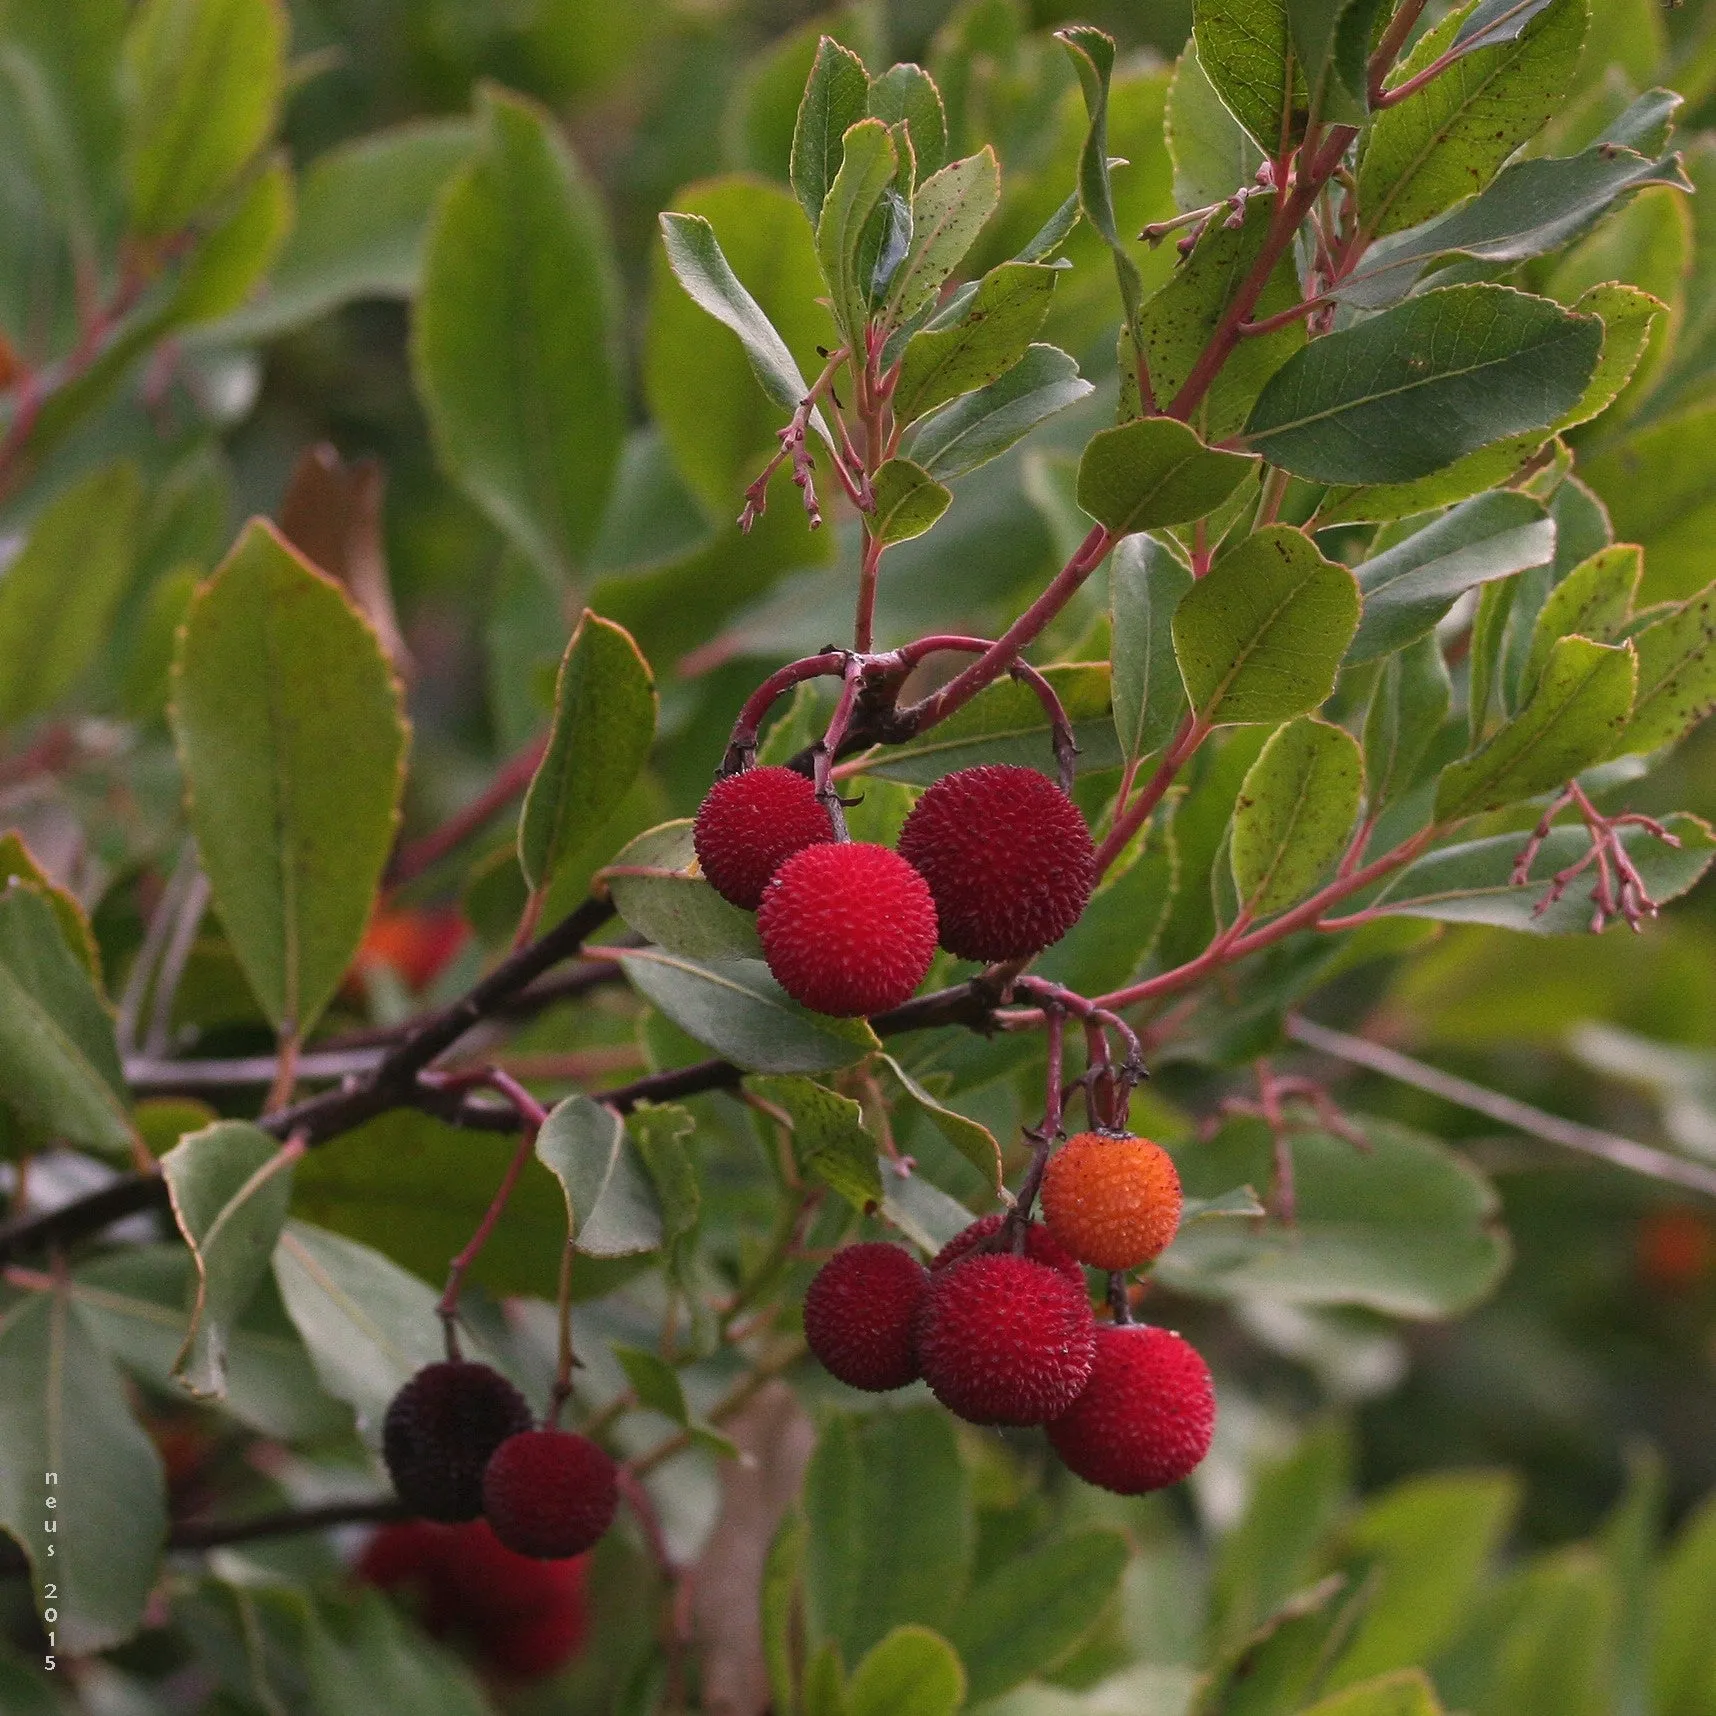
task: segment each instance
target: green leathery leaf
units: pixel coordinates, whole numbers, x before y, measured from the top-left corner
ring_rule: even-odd
[[[0,1102],[33,1128],[110,1156],[128,1156],[137,1138],[125,1106],[124,1084],[111,1015],[94,987],[92,975],[66,940],[50,894],[16,875],[0,886]]]
[[[1355,48],[1362,54],[1368,48],[1381,0],[1288,0],[1289,27],[1296,74],[1308,107],[1325,123],[1364,124],[1368,105],[1367,77],[1358,66],[1350,64]]]
[[[1166,104],[1166,139],[1174,165],[1174,198],[1182,212],[1203,208],[1255,183],[1255,174],[1266,158],[1222,100],[1201,65],[1195,40],[1188,42],[1178,60]]]
[[[1077,25],[1056,32],[1056,38],[1067,51],[1077,73],[1090,124],[1080,152],[1077,186],[1080,210],[1111,253],[1116,273],[1125,330],[1136,330],[1143,280],[1125,237],[1118,231],[1110,171],[1108,127],[1115,48],[1114,38],[1091,26]]]
[[[689,1423],[689,1412],[679,1374],[655,1352],[614,1342],[611,1350],[641,1406],[666,1416],[683,1427]]]
[[[338,1150],[311,1150],[295,1165],[291,1206],[294,1217],[367,1248],[412,1275],[437,1283],[444,1279],[448,1260],[463,1247],[485,1214],[518,1149],[516,1135],[459,1128],[417,1110],[392,1110],[341,1136]],[[487,1243],[473,1263],[468,1279],[491,1294],[553,1295],[567,1235],[565,1200],[552,1175],[535,1160],[527,1160]]]
[[[1097,433],[1086,445],[1079,464],[1077,495],[1079,507],[1118,536],[1199,519],[1218,507],[1257,466],[1252,458],[1207,447],[1186,424],[1167,417],[1146,418]]]
[[[226,934],[259,1002],[278,1031],[302,1034],[314,1024],[338,987],[360,943],[397,823],[406,744],[400,689],[372,627],[354,610],[341,587],[309,565],[266,520],[253,520],[187,612],[173,669],[171,719],[187,787],[189,819]]]
[[[845,134],[843,159],[823,201],[817,223],[817,252],[835,318],[846,345],[861,352],[869,308],[870,280],[860,267],[860,249],[866,226],[894,179],[898,164],[897,152],[887,126],[879,119],[864,119],[850,126]]]
[[[1291,136],[1290,121],[1295,79],[1287,0],[1196,0],[1193,10],[1193,34],[1201,68],[1230,111],[1266,155],[1274,156]]]
[[[1443,1716],[1443,1709],[1429,1680],[1422,1669],[1414,1667],[1379,1677],[1336,1693],[1306,1708],[1303,1716]]]
[[[1597,364],[1578,403],[1557,420],[1555,427],[1558,433],[1591,421],[1612,405],[1635,375],[1648,350],[1659,317],[1669,313],[1667,305],[1659,298],[1639,287],[1613,281],[1596,284],[1582,293],[1571,307],[1576,313],[1600,315],[1604,326],[1603,346]]]
[[[138,470],[124,461],[98,469],[62,491],[37,514],[21,549],[0,576],[0,727],[8,727],[53,706],[74,686],[107,634],[131,573],[142,494]]]
[[[875,1141],[863,1127],[860,1104],[802,1076],[751,1076],[744,1081],[746,1090],[786,1112],[791,1122],[794,1154],[801,1171],[826,1185],[862,1213],[881,1204],[882,1184]]]
[[[890,326],[905,322],[931,301],[970,248],[999,202],[999,168],[993,148],[987,145],[977,153],[928,174],[919,185],[912,204],[912,243],[891,284],[883,322]]]
[[[701,1187],[686,1147],[696,1128],[695,1117],[681,1105],[640,1102],[627,1117],[627,1134],[642,1162],[660,1210],[664,1243],[670,1247],[696,1225],[701,1206]]]
[[[1090,394],[1094,386],[1079,375],[1076,361],[1053,345],[1032,344],[1010,370],[986,387],[958,399],[912,427],[903,445],[906,452],[937,481],[950,481],[999,456],[1040,423]]]
[[[38,1605],[57,1607],[57,1646],[66,1654],[86,1655],[123,1642],[138,1632],[166,1543],[167,1515],[163,1469],[154,1445],[132,1414],[125,1386],[67,1289],[27,1293],[13,1301],[0,1324],[0,1444],[7,1452],[0,1469],[0,1526],[27,1556]],[[44,1584],[57,1587],[51,1606],[42,1603]]]
[[[534,1153],[560,1183],[565,1199],[569,1230],[576,1248],[588,1255],[603,1257],[625,1256],[658,1249],[664,1236],[660,1209],[628,1142],[626,1128],[614,1109],[577,1094],[554,1106],[538,1134]]]
[[[1350,1630],[1354,1615],[1362,1610],[1367,1595],[1363,1588],[1355,1593],[1344,1575],[1335,1573],[1294,1592],[1243,1640],[1223,1654],[1202,1694],[1198,1709],[1208,1716],[1272,1716],[1276,1712],[1300,1708],[1305,1698],[1321,1685],[1327,1661]]]
[[[585,609],[569,642],[557,676],[553,720],[547,746],[523,801],[518,828],[518,856],[528,886],[534,890],[548,885],[560,863],[612,814],[637,778],[654,740],[658,699],[651,670],[627,630]]]
[[[1496,1222],[1499,1201],[1488,1181],[1439,1140],[1372,1116],[1355,1119],[1372,1148],[1369,1155],[1321,1130],[1293,1133],[1297,1225],[1208,1222],[1184,1229],[1157,1263],[1157,1276],[1173,1289],[1220,1299],[1262,1295],[1301,1305],[1354,1304],[1403,1318],[1440,1319],[1469,1307],[1493,1289],[1507,1263],[1509,1244]],[[1205,1195],[1241,1182],[1260,1186],[1269,1180],[1272,1143],[1261,1122],[1241,1121],[1229,1125],[1213,1140],[1175,1153],[1182,1180],[1191,1195]]]
[[[1209,343],[1232,300],[1248,276],[1266,240],[1276,198],[1272,193],[1247,198],[1238,227],[1212,216],[1190,254],[1140,310],[1139,326],[1157,402],[1164,406],[1174,400]],[[1214,444],[1237,432],[1268,378],[1307,341],[1304,323],[1300,318],[1273,332],[1241,341],[1219,370],[1191,420],[1205,440]],[[1299,283],[1291,254],[1282,256],[1252,311],[1252,320],[1261,321],[1299,301]]]
[[[1645,753],[1681,741],[1716,707],[1716,583],[1636,633],[1632,641],[1638,657],[1639,686],[1631,718],[1619,737],[1618,749]]]
[[[1364,763],[1357,741],[1341,727],[1303,715],[1274,732],[1243,781],[1235,808],[1231,839],[1232,870],[1239,900],[1256,917],[1284,910],[1306,895],[1343,851],[1357,816],[1364,786]]]
[[[1331,290],[1335,298],[1375,310],[1406,296],[1423,268],[1432,261],[1458,255],[1508,264],[1547,254],[1579,238],[1619,199],[1644,186],[1664,184],[1691,191],[1676,154],[1656,160],[1610,143],[1600,143],[1572,157],[1523,159],[1505,168],[1483,192],[1440,217],[1376,242],[1352,271]]]
[[[781,317],[794,316],[788,330],[805,339],[810,326],[800,300],[807,302],[821,276],[813,243],[801,235],[786,195],[745,180],[715,180],[691,189],[684,199],[698,206],[690,213],[662,213],[660,224],[668,267],[693,303],[738,336],[747,365],[771,403],[790,415],[810,391],[791,347],[726,258],[710,220],[698,208],[732,211],[727,221],[741,261]],[[656,312],[646,350],[646,387],[654,410],[699,492],[712,498],[718,486],[726,493],[755,448],[765,445],[778,425],[760,420],[724,363],[711,363],[708,381],[686,376],[686,358],[698,348],[698,335],[675,318],[671,330],[659,329]],[[721,413],[709,426],[717,445],[734,448],[714,474],[703,474],[713,462],[711,449],[693,445],[706,420],[697,406]],[[833,436],[819,407],[811,410],[811,425],[831,448]],[[692,410],[683,410],[673,395],[682,384],[688,386]]]
[[[1351,572],[1323,558],[1301,532],[1286,526],[1269,526],[1244,540],[1188,591],[1176,610],[1172,625],[1175,650],[1194,712],[1207,725],[1274,723],[1314,710],[1332,691],[1339,663],[1359,621],[1359,591]]]
[[[1342,1559],[1378,1585],[1331,1674],[1328,1685],[1335,1690],[1432,1659],[1452,1639],[1514,1520],[1520,1500],[1518,1480],[1506,1473],[1435,1472],[1408,1479],[1374,1497],[1340,1535]]]
[[[959,1655],[943,1636],[922,1625],[903,1625],[895,1628],[867,1652],[853,1673],[846,1691],[846,1716],[953,1716],[965,1703],[968,1682]]]
[[[1110,582],[1112,682],[1115,724],[1124,756],[1131,762],[1159,750],[1169,741],[1186,709],[1185,688],[1174,652],[1172,619],[1180,601],[1194,584],[1191,573],[1160,544],[1145,533],[1125,536],[1112,553],[1109,575]]]
[[[896,64],[869,82],[867,113],[893,126],[903,122],[907,125],[918,181],[925,181],[943,168],[947,161],[948,140],[946,116],[937,86],[928,73],[915,63]]]
[[[959,320],[944,328],[933,324],[911,337],[906,346],[893,398],[896,419],[903,424],[914,422],[949,401],[998,380],[1024,356],[1047,314],[1059,271],[1050,265],[1005,262],[982,278]]]
[[[694,959],[755,958],[762,956],[753,916],[724,900],[694,868],[693,820],[680,818],[644,832],[621,849],[600,875],[625,923],[655,945]],[[617,873],[627,869],[650,871],[647,875]]]
[[[246,306],[194,332],[198,344],[266,339],[305,325],[348,302],[368,298],[412,298],[419,288],[426,235],[437,197],[473,154],[478,134],[468,119],[417,120],[367,134],[316,156],[298,186],[296,220],[272,266],[264,289]]]
[[[1655,1577],[1656,1637],[1652,1676],[1653,1710],[1664,1716],[1707,1716],[1711,1706],[1707,1692],[1716,1680],[1716,1641],[1708,1624],[1712,1605],[1716,1600],[1716,1496],[1703,1501],[1686,1520]]]
[[[168,313],[173,323],[190,329],[224,316],[242,305],[269,269],[294,222],[295,185],[284,151],[278,151],[220,201],[212,227],[188,256],[175,283]]]
[[[1348,665],[1366,662],[1399,650],[1431,631],[1465,590],[1554,560],[1557,533],[1541,504],[1524,494],[1493,491],[1467,501],[1355,568],[1364,604],[1360,625],[1347,654]]]
[[[1552,877],[1589,852],[1590,838],[1581,826],[1559,826],[1548,834],[1523,885],[1512,882],[1514,867],[1524,845],[1524,834],[1500,835],[1434,850],[1395,877],[1370,909],[1379,914],[1458,923],[1474,923],[1539,935],[1584,934],[1591,929],[1592,913],[1588,889],[1572,888],[1552,903],[1545,902]],[[1702,878],[1716,855],[1716,840],[1706,822],[1692,815],[1677,814],[1664,818],[1664,825],[1680,842],[1679,848],[1667,846],[1642,827],[1626,826],[1617,835],[1652,899],[1664,904],[1686,893]]]
[[[1536,685],[1556,641],[1563,636],[1576,634],[1596,642],[1612,642],[1621,637],[1632,610],[1643,568],[1643,551],[1635,544],[1617,544],[1601,549],[1579,563],[1552,589],[1534,623],[1521,682],[1522,693],[1528,697]],[[1640,650],[1640,694],[1647,684],[1647,666]],[[1631,727],[1638,720],[1636,707]]]
[[[1598,316],[1571,314],[1549,300],[1495,285],[1477,284],[1437,288],[1304,347],[1267,381],[1246,424],[1250,448],[1299,476],[1335,484],[1400,483],[1435,472],[1478,448],[1523,431],[1549,427],[1580,401],[1601,353],[1603,326]]]
[[[810,1526],[805,1587],[809,1642],[834,1644],[847,1659],[859,1660],[897,1625],[908,1621],[944,1629],[956,1614],[976,1544],[969,1477],[947,1414],[928,1405],[827,1417],[805,1480],[803,1506]]]
[[[998,1194],[1001,1188],[1003,1168],[999,1144],[986,1126],[941,1102],[892,1057],[883,1054],[881,1060],[902,1087],[906,1100],[917,1107]]]
[[[1539,130],[1557,108],[1578,62],[1587,23],[1587,0],[1551,0],[1516,40],[1481,47],[1460,57],[1422,88],[1377,115],[1367,133],[1356,179],[1362,228],[1375,237],[1415,226],[1483,187],[1516,149]],[[1394,86],[1419,73],[1451,46],[1460,28],[1484,0],[1470,0],[1424,34],[1399,66]]]
[[[867,517],[871,537],[887,545],[924,535],[942,515],[952,500],[951,492],[916,464],[905,458],[892,458],[882,465],[871,481],[875,507]]]
[[[195,1298],[195,1268],[182,1243],[111,1249],[76,1268],[68,1290],[96,1340],[122,1367],[155,1390],[174,1393],[173,1367],[190,1324],[185,1306]],[[263,1282],[246,1313],[230,1328],[227,1345],[227,1389],[222,1410],[240,1423],[267,1436],[294,1443],[351,1433],[350,1411],[321,1390],[307,1352],[291,1324],[271,1280]]]
[[[355,1409],[358,1430],[373,1447],[379,1445],[387,1407],[399,1390],[419,1369],[446,1357],[433,1289],[370,1247],[294,1219],[287,1223],[274,1253],[273,1270],[282,1300],[308,1350],[323,1388]]]
[[[1216,1547],[1211,1584],[1211,1637],[1223,1650],[1237,1650],[1310,1581],[1324,1540],[1344,1509],[1352,1482],[1353,1451],[1349,1432],[1338,1420],[1325,1419],[1308,1426],[1288,1453],[1261,1461],[1254,1472],[1247,1509],[1237,1525]],[[1231,1141],[1224,1132],[1219,1142],[1226,1147]]]
[[[480,147],[440,199],[428,238],[413,335],[413,369],[443,468],[511,541],[549,575],[570,582],[595,540],[626,430],[620,350],[620,293],[602,203],[545,111],[524,99],[486,85],[479,95]]]
[[[20,832],[13,830],[0,836],[0,895],[14,877],[40,889],[52,911],[66,945],[99,991],[101,982],[100,950],[88,916],[74,895],[53,882],[32,853]]]
[[[860,56],[826,35],[820,39],[798,112],[792,138],[790,176],[793,190],[814,228],[817,223],[827,196],[843,161],[843,134],[865,116],[871,81]]]
[[[188,1327],[174,1369],[194,1395],[224,1397],[227,1385],[227,1350],[232,1331],[268,1272],[271,1255],[288,1214],[295,1155],[248,1121],[219,1121],[182,1139],[160,1162],[175,1219],[197,1269]]]
[[[1451,679],[1439,643],[1432,633],[1384,659],[1373,693],[1363,732],[1368,804],[1373,813],[1402,795],[1414,782],[1419,767],[1447,717],[1452,697]]]
[[[967,1666],[972,1699],[978,1703],[998,1697],[1033,1676],[1043,1664],[1060,1659],[1091,1629],[1115,1591],[1128,1560],[1128,1543],[1119,1531],[1098,1527],[1071,1532],[1003,1562],[965,1594],[948,1627],[948,1637]]]
[[[776,983],[761,960],[742,959],[699,962],[652,948],[614,949],[634,987],[683,1030],[741,1067],[771,1073],[815,1073],[851,1064],[878,1046],[879,1041],[864,1021],[829,1018],[799,1007]]]
[[[1521,713],[1503,726],[1472,755],[1446,766],[1438,780],[1435,803],[1437,821],[1451,820],[1498,808],[1555,788],[1585,768],[1609,756],[1632,711],[1639,665],[1632,645],[1603,645],[1578,637],[1562,637],[1552,647],[1537,686]]]
[[[971,702],[926,732],[880,751],[865,773],[925,787],[953,770],[981,763],[1017,763],[1047,771],[1053,763],[1051,732],[1042,702],[1029,686],[1009,678],[986,687]],[[1108,663],[1060,663],[1043,670],[1070,720],[1079,749],[1077,764],[1082,771],[1117,767],[1122,760],[1113,722]]]
[[[131,17],[123,48],[124,144],[126,179],[133,231],[144,238],[161,239],[176,233],[235,180],[273,130],[283,89],[287,26],[286,9],[274,0],[147,0]]]

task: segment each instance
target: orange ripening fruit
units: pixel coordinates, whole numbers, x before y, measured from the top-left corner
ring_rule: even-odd
[[[1171,1158],[1158,1144],[1143,1138],[1086,1132],[1073,1136],[1050,1161],[1041,1187],[1044,1213],[1049,1232],[1085,1265],[1108,1271],[1128,1270],[1154,1258],[1172,1241],[1178,1226],[1183,1201],[1179,1179]]]

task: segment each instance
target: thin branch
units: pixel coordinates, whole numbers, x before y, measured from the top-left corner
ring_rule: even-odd
[[[1429,1065],[1393,1049],[1329,1028],[1295,1014],[1287,1016],[1286,1036],[1304,1046],[1433,1095],[1523,1133],[1628,1170],[1716,1198],[1716,1169],[1593,1127],[1558,1116]]]
[[[1426,0],[1403,0],[1382,36],[1367,66],[1367,87],[1372,105],[1382,95],[1387,75],[1425,8]]]

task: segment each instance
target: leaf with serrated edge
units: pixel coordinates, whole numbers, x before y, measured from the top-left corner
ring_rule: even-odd
[[[1586,28],[1586,0],[1553,0],[1518,41],[1480,48],[1459,58],[1422,88],[1374,117],[1356,174],[1362,228],[1373,237],[1414,226],[1485,185],[1498,168],[1552,116],[1577,65]],[[1455,10],[1421,36],[1394,74],[1394,87],[1425,69],[1448,48],[1475,5]]]
[[[1092,393],[1094,386],[1079,375],[1075,360],[1052,345],[1032,344],[1010,371],[988,386],[959,399],[912,426],[904,450],[933,477],[944,482],[966,474],[1004,452],[1042,422]]]
[[[1526,838],[1523,833],[1507,834],[1442,848],[1426,855],[1393,879],[1372,908],[1380,915],[1481,924],[1539,935],[1584,935],[1592,928],[1590,888],[1576,885],[1540,911],[1553,876],[1589,852],[1590,838],[1582,827],[1562,825],[1551,830],[1522,885],[1514,885],[1511,875]],[[1664,818],[1665,827],[1681,841],[1679,848],[1670,847],[1639,826],[1622,827],[1618,835],[1652,899],[1664,904],[1685,894],[1701,879],[1716,856],[1716,837],[1702,819],[1681,813]]]
[[[1087,443],[1079,463],[1077,495],[1079,507],[1118,536],[1202,518],[1221,504],[1257,465],[1251,458],[1206,447],[1188,426],[1170,418],[1158,416],[1099,432]]]
[[[795,121],[790,160],[790,180],[813,227],[817,221],[842,159],[842,140],[846,129],[864,117],[871,80],[860,57],[827,35],[821,38]]]
[[[315,1023],[347,972],[360,943],[397,824],[407,738],[400,688],[374,631],[338,585],[312,567],[266,521],[257,519],[193,600],[179,637],[170,714],[187,786],[189,818],[218,914],[257,999],[279,1031],[304,1033]]]
[[[1222,559],[1184,596],[1172,620],[1175,649],[1192,705],[1200,719],[1213,725],[1283,721],[1316,708],[1331,693],[1340,661],[1359,621],[1359,592],[1351,571],[1324,559],[1297,529],[1272,525],[1252,535]]]
[[[1632,639],[1639,661],[1639,689],[1631,719],[1620,735],[1619,749],[1644,753],[1681,741],[1716,707],[1716,588],[1713,584],[1640,632]]]
[[[912,337],[906,347],[892,401],[899,422],[911,423],[953,399],[996,381],[1024,356],[1046,316],[1059,271],[1049,265],[1006,262],[982,277],[962,319],[946,328],[929,327]]]
[[[1358,813],[1363,790],[1363,762],[1358,744],[1343,728],[1305,715],[1274,732],[1245,778],[1235,807],[1231,840],[1231,864],[1240,902],[1255,916],[1279,912],[1306,895],[1343,850]]]
[[[518,855],[527,885],[536,890],[549,883],[558,864],[610,816],[631,787],[653,744],[658,700],[650,667],[626,630],[585,609],[568,645],[556,680],[554,717],[548,744],[525,796],[518,827]]]
[[[893,280],[883,322],[891,327],[905,321],[932,299],[964,256],[999,202],[999,169],[993,148],[987,145],[978,153],[949,165],[925,178],[913,198],[913,242]]]
[[[738,336],[754,375],[772,401],[785,412],[795,411],[810,389],[784,340],[727,262],[709,222],[701,216],[665,212],[659,219],[670,267],[691,300]],[[811,423],[832,450],[833,436],[819,407],[811,412]]]
[[[635,1161],[629,1155],[624,1124],[617,1112],[585,1096],[573,1096],[556,1105],[537,1134],[535,1156],[557,1177],[565,1197],[570,1231],[576,1248],[588,1255],[607,1257],[630,1255],[657,1249],[662,1241],[662,1220],[657,1204]]]
[[[889,459],[872,478],[874,508],[868,519],[871,537],[889,545],[914,538],[928,531],[945,511],[952,499],[951,492],[917,465],[904,458]]]
[[[1438,781],[1435,802],[1436,820],[1448,821],[1490,810],[1554,789],[1583,769],[1607,757],[1631,714],[1638,676],[1638,660],[1631,644],[1601,645],[1579,637],[1557,639],[1526,708],[1470,756],[1445,767]]]
[[[752,1077],[745,1079],[746,1090],[785,1112],[791,1121],[794,1152],[801,1170],[834,1190],[862,1213],[880,1204],[883,1189],[875,1141],[863,1127],[860,1104],[804,1077]]]
[[[1549,565],[1555,555],[1556,531],[1541,505],[1529,496],[1508,492],[1494,492],[1473,498],[1355,568],[1364,603],[1360,624],[1346,657],[1349,666],[1393,653],[1431,631],[1465,590],[1533,567]]]
[[[1522,695],[1530,696],[1556,642],[1561,636],[1576,635],[1598,642],[1611,642],[1620,637],[1631,613],[1643,569],[1643,551],[1635,544],[1617,544],[1601,549],[1578,564],[1551,590],[1535,621],[1521,680]],[[1640,660],[1641,689],[1645,682],[1646,669],[1642,653]]]
[[[901,1085],[908,1100],[917,1106],[951,1144],[998,1193],[1002,1188],[1002,1164],[1000,1147],[988,1128],[939,1101],[891,1056],[883,1055],[880,1059]]]
[[[1483,284],[1437,288],[1344,330],[1312,342],[1287,361],[1265,385],[1246,424],[1246,444],[1272,462],[1310,480],[1347,484],[1396,483],[1426,476],[1489,443],[1538,427],[1546,432],[1580,401],[1596,367],[1604,335],[1601,320],[1503,286]]]
[[[868,306],[868,281],[859,277],[858,253],[865,226],[893,180],[899,160],[887,126],[877,119],[865,119],[851,126],[845,134],[843,159],[821,208],[817,224],[817,253],[831,297],[835,319],[849,348],[860,349]]]
[[[0,889],[0,1099],[37,1130],[111,1156],[129,1155],[137,1138],[124,1104],[124,1083],[111,1016],[93,986],[91,975],[66,942],[48,893],[31,883],[14,877]]]

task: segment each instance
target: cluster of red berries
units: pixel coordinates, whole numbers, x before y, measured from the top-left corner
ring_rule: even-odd
[[[948,1410],[972,1423],[990,1425],[1047,1425],[1050,1443],[1067,1466],[1085,1480],[1125,1495],[1158,1489],[1186,1477],[1206,1455],[1213,1434],[1215,1406],[1209,1371],[1195,1349],[1171,1331],[1140,1325],[1095,1322],[1082,1264],[1115,1272],[1151,1260],[1169,1243],[1178,1225],[1182,1195],[1171,1159],[1154,1142],[1129,1136],[1086,1133],[1073,1137],[1051,1161],[1043,1183],[1046,1224],[1006,1225],[1002,1214],[988,1215],[957,1236],[925,1267],[901,1246],[885,1243],[858,1244],[839,1251],[813,1279],[803,1308],[807,1342],[827,1370],[853,1387],[880,1392],[923,1379]]]
[[[545,1561],[573,1557],[593,1547],[611,1526],[618,1502],[617,1469],[609,1455],[586,1437],[552,1428],[536,1428],[526,1401],[512,1384],[485,1364],[449,1360],[424,1367],[394,1396],[383,1424],[383,1454],[398,1496],[411,1511],[427,1520],[451,1524],[485,1518],[501,1546],[519,1555]]]
[[[908,1000],[927,972],[938,945],[961,958],[991,962],[1031,957],[1061,938],[1082,915],[1096,880],[1093,843],[1080,811],[1055,783],[1031,768],[987,764],[946,775],[923,794],[905,822],[896,849],[838,839],[834,819],[809,778],[784,767],[756,767],[725,777],[707,794],[695,822],[694,843],[702,872],[723,899],[758,914],[758,931],[770,971],[789,994],[811,1010],[841,1017],[883,1012]]]
[[[502,1545],[484,1519],[452,1525],[413,1520],[385,1526],[371,1538],[355,1568],[362,1581],[406,1597],[429,1636],[459,1642],[487,1669],[509,1681],[531,1681],[557,1670],[577,1653],[588,1635],[587,1580],[589,1558],[543,1560],[520,1555]]]

